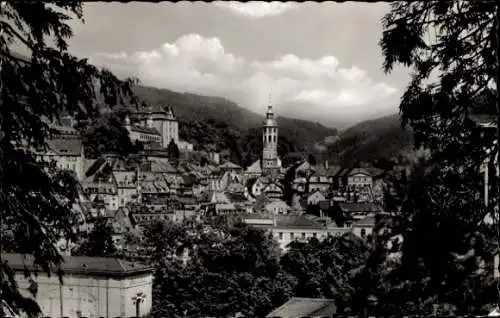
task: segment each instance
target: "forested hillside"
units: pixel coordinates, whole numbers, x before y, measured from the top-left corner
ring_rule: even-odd
[[[340,133],[336,141],[327,146],[327,150],[325,155],[335,162],[345,165],[355,164],[360,161],[367,162],[376,162],[382,160],[388,160],[395,159],[401,155],[407,155],[413,151],[413,135],[409,128],[402,129],[399,115],[395,114],[377,119],[362,122]]]

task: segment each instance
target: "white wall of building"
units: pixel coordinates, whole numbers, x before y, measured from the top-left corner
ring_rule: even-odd
[[[48,276],[40,273],[35,279],[38,285],[36,300],[40,306],[44,317],[61,317],[61,308],[65,317],[74,318],[78,317],[79,310],[82,317],[94,318],[101,317],[131,317],[136,315],[136,309],[133,298],[136,294],[141,293],[145,295],[144,300],[140,307],[141,315],[146,315],[151,311],[152,286],[153,274],[147,274],[126,278],[114,278],[68,275],[63,276],[63,285],[60,285],[57,275]],[[16,279],[22,292],[25,296],[32,297],[27,288],[31,285],[22,273],[16,273]]]

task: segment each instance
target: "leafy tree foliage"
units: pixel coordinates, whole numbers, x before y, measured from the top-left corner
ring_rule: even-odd
[[[474,1],[464,2],[455,0],[443,2],[425,1],[408,3],[399,2],[392,5],[392,10],[384,19],[384,33],[380,43],[385,57],[384,68],[389,72],[397,63],[413,68],[412,78],[402,98],[400,108],[404,124],[410,124],[414,131],[416,144],[432,149],[437,157],[445,162],[454,161],[462,157],[466,160],[471,157],[477,159],[478,153],[482,153],[484,145],[491,145],[493,134],[479,134],[470,118],[475,112],[494,114],[494,92],[491,88],[491,84],[494,80],[496,67],[495,56],[496,45],[494,16],[495,6],[491,1]]]
[[[294,289],[294,296],[300,297],[325,298],[338,298],[343,285],[348,281],[350,271],[357,268],[363,264],[367,256],[368,248],[365,242],[352,234],[347,234],[340,237],[329,237],[321,242],[314,238],[311,239],[309,243],[299,242],[294,242],[290,244],[288,252],[283,255],[280,262],[285,272],[295,277],[298,281]]]
[[[114,255],[117,251],[111,234],[113,230],[112,226],[108,224],[106,220],[97,220],[93,226],[92,230],[84,237],[80,245],[72,254],[82,256],[101,257],[105,257]]]
[[[495,302],[496,294],[492,268],[491,256],[495,246],[491,227],[482,223],[484,212],[481,201],[477,200],[481,186],[477,176],[472,173],[468,175],[452,170],[447,170],[421,162],[413,171],[409,178],[404,177],[394,184],[395,193],[392,197],[399,211],[385,227],[385,235],[379,235],[374,245],[368,262],[355,276],[351,285],[358,287],[351,300],[352,308],[368,308],[368,296],[373,295],[378,299],[377,314],[430,314],[435,304],[446,309],[446,314],[467,314],[473,312],[480,313],[487,305]],[[399,236],[403,243],[394,245],[392,241]],[[487,265],[486,270],[482,271],[481,262]]]
[[[114,153],[123,156],[143,150],[143,145],[139,142],[133,143],[130,139],[129,134],[123,123],[126,115],[127,115],[131,112],[127,109],[120,107],[101,115],[91,122],[83,131],[83,141],[86,156],[90,158],[99,158],[102,154]]]
[[[249,227],[241,223],[230,225],[222,224],[209,226],[193,225],[181,225],[165,222],[153,224],[146,232],[146,237],[153,240],[156,253],[155,261],[159,264],[154,283],[154,293],[153,316],[157,317],[224,316],[240,313],[246,316],[264,316],[272,309],[282,304],[290,297],[294,279],[280,270],[278,253],[276,243],[263,231]]]
[[[67,22],[72,16],[82,20],[82,2],[37,2],[3,1],[0,26],[3,32],[0,36],[1,81],[0,112],[0,184],[0,200],[2,223],[13,230],[14,241],[22,243],[23,252],[34,254],[36,263],[48,272],[52,265],[61,263],[62,258],[54,244],[62,236],[74,240],[75,227],[78,223],[71,211],[74,202],[77,198],[75,181],[71,175],[60,173],[42,163],[37,163],[31,151],[45,146],[49,131],[43,118],[55,119],[63,112],[88,119],[97,113],[96,96],[100,95],[105,104],[113,106],[128,100],[135,103],[131,89],[132,81],[120,81],[107,70],[101,70],[67,53],[67,40],[73,35]],[[8,265],[2,259],[2,298],[12,307],[33,314],[39,312],[39,308],[22,297],[17,290]],[[23,59],[11,49],[15,47],[23,47],[28,53]]]
[[[313,154],[309,154],[307,160],[309,164],[313,165],[313,166],[317,164],[317,161],[314,155]]]
[[[422,1],[393,3],[391,11],[384,19],[384,31],[381,45],[385,59],[384,68],[389,72],[397,63],[412,68],[412,78],[401,100],[400,109],[404,125],[410,125],[413,130],[416,146],[423,146],[431,150],[431,158],[418,163],[411,175],[394,181],[392,198],[388,204],[398,212],[386,235],[379,237],[370,254],[369,262],[354,275],[352,286],[359,286],[352,295],[350,304],[359,311],[370,307],[369,300],[372,295],[378,302],[374,314],[430,314],[437,304],[443,314],[467,314],[481,311],[485,305],[495,303],[495,290],[491,280],[492,266],[482,272],[479,263],[491,264],[490,259],[499,238],[494,235],[491,227],[483,223],[485,212],[482,196],[483,185],[478,169],[485,156],[485,148],[491,148],[495,134],[479,130],[471,116],[478,113],[494,114],[494,90],[492,86],[496,72],[495,3],[488,1]],[[395,249],[392,240],[400,234],[403,242]]]

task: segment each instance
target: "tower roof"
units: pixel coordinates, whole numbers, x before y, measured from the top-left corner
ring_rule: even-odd
[[[271,103],[268,106],[268,109],[266,113],[266,119],[264,123],[264,126],[267,127],[276,127],[277,125],[277,123],[275,119]]]

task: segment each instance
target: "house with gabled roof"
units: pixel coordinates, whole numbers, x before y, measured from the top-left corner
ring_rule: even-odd
[[[363,238],[367,236],[372,234],[374,227],[375,227],[376,219],[375,215],[370,215],[356,221],[352,224],[352,230],[354,234],[358,236]]]
[[[263,191],[266,185],[263,181],[263,179],[259,177],[255,177],[257,178],[251,178],[247,180],[246,185],[246,190],[249,196],[255,198],[263,194]]]
[[[373,216],[379,213],[384,212],[382,206],[378,204],[369,202],[356,203],[350,202],[334,202],[340,209],[345,216],[353,219],[354,220],[359,220],[364,218],[368,216]]]
[[[219,168],[223,173],[227,171],[233,172],[238,174],[243,172],[243,168],[240,166],[236,164],[229,161],[227,161],[220,165],[219,164]]]
[[[66,170],[74,172],[75,176],[78,180],[82,180],[84,178],[85,156],[83,144],[81,138],[60,138],[56,139],[51,139],[47,141],[47,147],[44,149],[38,149],[35,153],[37,161],[50,162],[54,161],[59,169]]]
[[[87,198],[92,202],[102,201],[104,204],[106,209],[115,210],[119,208],[118,195],[118,187],[113,172],[113,158],[109,157],[101,157],[90,166],[85,174],[85,178],[80,182]]]
[[[326,199],[326,198],[322,191],[318,190],[317,190],[310,192],[307,196],[307,205],[318,205],[321,201],[325,201]]]
[[[279,199],[283,198],[284,191],[281,185],[277,181],[273,180],[271,182],[265,185],[263,190],[262,191],[263,194],[269,198],[274,199]]]

